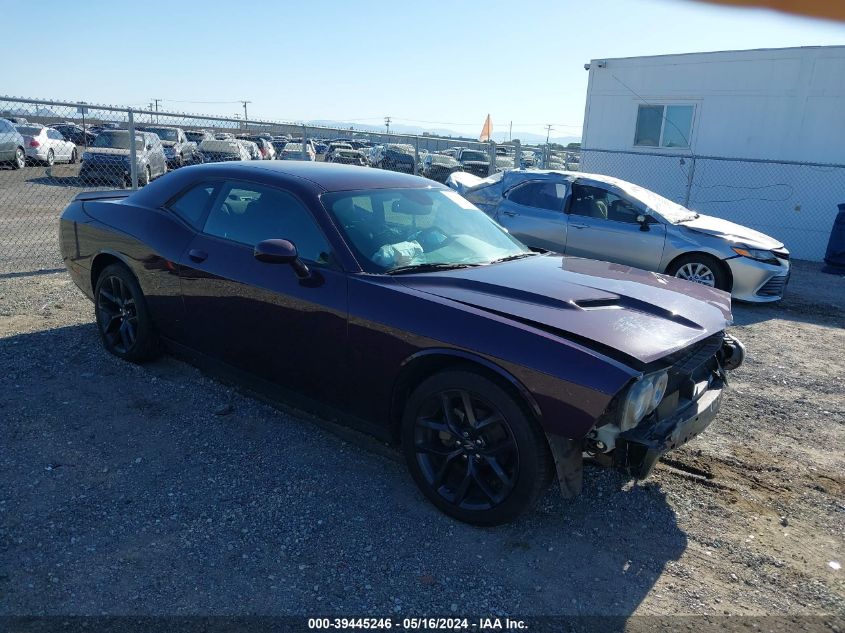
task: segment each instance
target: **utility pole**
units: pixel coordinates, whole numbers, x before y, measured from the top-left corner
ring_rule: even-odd
[[[156,123],[160,122],[159,121],[158,116],[159,106],[159,102],[163,100],[162,99],[154,98],[155,105],[156,119]]]
[[[512,141],[512,121],[510,121],[509,126],[509,141]]]
[[[389,134],[389,129],[391,121],[391,117],[387,115],[384,119],[386,127],[386,132],[388,136]]]
[[[547,169],[550,162],[551,153],[549,143],[550,132],[553,128],[551,124],[546,125],[547,130],[547,134],[545,150],[544,163],[543,167]]]
[[[550,132],[553,128],[551,124],[547,124],[545,127],[547,128],[547,132],[546,145],[550,144],[549,143]]]
[[[242,103],[244,112],[244,129],[246,129],[247,124],[246,122],[248,119],[247,104],[250,104],[251,102],[252,101],[243,100],[239,101]]]

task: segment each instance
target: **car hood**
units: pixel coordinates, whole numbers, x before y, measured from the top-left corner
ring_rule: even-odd
[[[778,249],[784,247],[783,243],[769,236],[744,226],[716,217],[699,214],[697,218],[683,222],[677,225],[694,231],[725,238],[731,241],[746,243],[750,246],[760,247],[767,249]]]
[[[616,351],[644,363],[650,363],[724,329],[731,322],[730,295],[717,289],[618,264],[556,255],[541,255],[504,263],[449,271],[416,274],[394,277],[403,285],[566,338],[610,354]]]

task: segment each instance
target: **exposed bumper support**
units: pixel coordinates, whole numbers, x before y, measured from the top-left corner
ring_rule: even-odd
[[[653,426],[644,428],[635,428],[619,435],[616,441],[616,447],[613,454],[614,466],[623,470],[640,479],[647,477],[660,457],[667,452],[686,443],[705,429],[717,415],[722,401],[722,384],[707,391],[696,401],[675,416],[661,421]]]

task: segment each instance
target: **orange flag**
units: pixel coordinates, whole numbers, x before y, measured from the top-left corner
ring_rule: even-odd
[[[479,142],[485,142],[490,140],[492,133],[492,122],[489,114],[488,114],[484,123],[483,128],[479,137]]]

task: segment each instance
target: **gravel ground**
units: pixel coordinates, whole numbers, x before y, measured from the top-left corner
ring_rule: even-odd
[[[749,358],[736,372],[719,420],[693,443],[671,454],[647,481],[635,485],[615,472],[589,466],[583,496],[566,503],[552,488],[534,512],[507,527],[480,529],[457,523],[438,513],[416,490],[397,453],[377,442],[294,411],[271,407],[169,357],[142,367],[121,362],[102,351],[92,319],[92,307],[64,274],[0,275],[0,473],[0,615],[198,614],[485,615],[845,614],[845,562],[845,397],[845,278],[819,274],[817,265],[797,263],[787,299],[775,306],[736,306],[733,332],[748,345]]]

